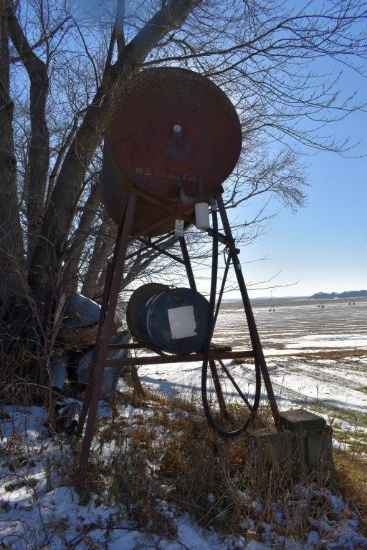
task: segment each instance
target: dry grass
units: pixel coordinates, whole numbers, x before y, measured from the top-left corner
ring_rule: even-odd
[[[282,536],[288,539],[287,548],[306,544],[310,531],[317,532],[320,538],[319,548],[336,547],[334,530],[322,530],[326,520],[337,529],[349,520],[352,509],[360,518],[361,532],[367,535],[367,469],[357,452],[335,452],[336,478],[326,469],[306,475],[295,463],[292,469],[283,464],[265,464],[254,445],[254,435],[268,431],[272,421],[269,407],[261,407],[249,433],[238,438],[226,440],[218,437],[210,430],[200,407],[192,400],[168,399],[163,395],[146,392],[137,406],[132,406],[132,392],[127,390],[117,396],[112,418],[99,418],[85,481],[81,487],[71,475],[70,464],[73,458],[78,459],[80,442],[74,438],[54,437],[52,462],[39,451],[37,460],[49,460],[45,466],[46,489],[51,490],[55,483],[77,487],[83,504],[119,509],[119,517],[126,519],[148,535],[158,535],[164,540],[176,540],[178,536],[175,520],[178,512],[188,512],[203,527],[212,528],[226,536],[244,537],[247,545],[251,539],[267,544],[271,548],[284,548]],[[13,474],[5,489],[10,492],[22,486],[36,494],[34,467],[36,458],[33,452],[27,452],[20,434],[15,434],[0,446],[0,461]],[[335,510],[335,497],[341,494],[346,505],[340,512]],[[79,537],[87,547],[89,530],[95,528],[89,523]],[[66,529],[65,524],[46,524],[46,531]]]
[[[168,538],[176,538],[176,526],[167,513],[168,505],[190,513],[204,528],[212,527],[226,534],[245,535],[247,541],[251,539],[261,541],[265,525],[272,525],[274,536],[285,536],[301,544],[305,542],[311,527],[310,520],[321,525],[325,517],[337,520],[330,496],[331,490],[347,499],[349,507],[357,512],[362,522],[362,529],[366,529],[367,494],[362,490],[366,485],[366,473],[362,473],[364,464],[345,452],[341,460],[336,460],[337,480],[325,470],[307,476],[294,466],[292,471],[281,466],[275,470],[271,466],[259,468],[259,457],[253,447],[251,433],[235,439],[224,440],[218,437],[209,429],[205,418],[192,402],[171,400],[160,395],[148,394],[135,412],[132,422],[119,415],[99,426],[97,446],[91,458],[87,483],[89,495],[96,494],[109,505],[118,505],[140,527]],[[252,431],[264,430],[270,423],[270,412],[267,407],[261,409]],[[103,450],[107,444],[115,446],[113,452],[105,456]],[[123,394],[118,398],[126,406],[127,397]],[[325,540],[333,534],[323,535]]]
[[[337,361],[342,360],[346,358],[358,358],[367,356],[367,349],[353,349],[329,350],[325,350],[321,347],[319,350],[315,347],[313,347],[312,351],[305,351],[303,350],[297,353],[292,353],[293,356],[307,361],[316,360],[326,360]]]
[[[352,508],[356,511],[361,522],[361,532],[367,537],[367,463],[353,453],[342,451],[334,451],[334,460],[338,476],[339,487],[344,500]]]

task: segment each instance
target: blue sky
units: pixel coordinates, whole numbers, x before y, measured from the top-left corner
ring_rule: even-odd
[[[325,292],[367,289],[367,158],[342,158],[335,154],[323,152],[309,158],[309,170],[311,186],[308,190],[308,205],[295,214],[284,209],[270,223],[267,233],[255,244],[241,250],[241,262],[251,297],[268,296],[307,296],[319,291]],[[344,122],[336,124],[335,131],[343,136],[348,131],[354,139],[364,138],[364,142],[354,150],[354,155],[367,153],[367,114],[359,114]],[[269,284],[255,285],[259,281],[267,281],[279,272],[278,276]],[[264,257],[268,258],[258,262],[253,260]]]
[[[284,209],[270,222],[265,235],[260,238],[256,244],[245,247],[241,252],[241,262],[250,297],[308,296],[320,291],[326,292],[367,289],[367,111],[348,115],[344,120],[332,123],[326,132],[341,140],[350,137],[350,142],[355,145],[346,158],[330,152],[309,152],[305,159],[308,166],[310,187],[306,190],[308,197],[308,204],[296,213]],[[339,85],[342,96],[346,97],[356,92],[358,102],[367,103],[366,79],[344,66]],[[326,60],[318,60],[320,71],[324,72]],[[256,282],[271,280],[269,284],[256,285]],[[342,68],[335,62],[335,68],[338,72]],[[257,263],[256,258],[267,258]],[[367,72],[367,66],[365,61],[364,68]]]
[[[268,224],[267,231],[256,243],[241,249],[241,262],[250,297],[309,296],[319,291],[332,292],[367,289],[367,112],[359,112],[332,124],[325,131],[341,140],[350,137],[351,143],[358,144],[349,154],[349,159],[327,152],[309,152],[305,159],[308,165],[310,187],[306,190],[308,197],[308,204],[296,213],[284,209]],[[365,79],[347,66],[325,57],[314,61],[314,69],[321,74],[329,74],[330,79],[342,70],[337,86],[344,98],[357,92],[356,101],[367,103],[367,89]],[[366,61],[360,59],[363,69],[367,72]],[[246,219],[247,213],[243,209],[239,217]],[[275,202],[272,209],[276,211],[279,206]]]

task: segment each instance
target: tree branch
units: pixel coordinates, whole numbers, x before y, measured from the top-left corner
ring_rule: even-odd
[[[67,238],[81,190],[84,175],[94,152],[99,144],[104,126],[110,113],[110,109],[118,92],[124,85],[128,77],[142,65],[147,55],[159,42],[161,38],[171,30],[182,25],[190,11],[202,1],[200,0],[170,0],[162,9],[158,11],[125,48],[117,62],[111,68],[107,67],[104,73],[101,84],[86,111],[85,116],[66,155],[61,169],[53,190],[47,210],[44,217],[41,232],[32,262],[31,277],[30,283],[33,288],[37,288],[43,285],[46,277],[58,281],[60,276],[61,260],[65,247]],[[49,259],[50,273],[45,273],[42,260],[46,254]]]

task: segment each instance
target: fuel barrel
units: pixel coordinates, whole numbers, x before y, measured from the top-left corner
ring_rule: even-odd
[[[205,297],[196,291],[186,288],[171,288],[155,283],[138,288],[132,295],[127,306],[127,321],[129,329],[137,340],[151,347],[174,354],[183,354],[190,353],[200,350],[204,345],[207,333],[207,328],[209,304]]]
[[[174,219],[183,212],[193,216],[194,205],[180,200],[180,193],[193,199],[203,195],[214,198],[222,192],[222,184],[232,172],[238,161],[242,143],[241,125],[235,108],[225,93],[209,79],[195,72],[186,69],[171,67],[144,69],[129,79],[115,105],[106,128],[100,189],[103,202],[110,217],[118,224],[122,222],[130,192],[134,189],[141,190],[147,197],[139,197],[133,223],[132,234],[143,232],[151,236],[163,234],[174,228]],[[174,214],[169,220],[167,212],[158,202],[174,209]],[[150,226],[166,219],[162,225],[149,230]]]

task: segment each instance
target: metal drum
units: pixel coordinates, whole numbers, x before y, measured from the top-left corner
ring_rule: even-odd
[[[175,354],[182,354],[191,353],[199,350],[203,347],[207,333],[209,303],[201,294],[193,290],[185,288],[157,288],[165,285],[152,284],[141,287],[131,295],[127,309],[127,322],[130,330],[137,340],[154,348]]]
[[[145,341],[145,337],[140,328],[138,318],[138,312],[141,305],[154,295],[169,289],[170,287],[166,285],[158,283],[150,283],[142,286],[135,290],[130,297],[126,311],[126,319],[130,332],[135,339],[139,341]]]
[[[166,218],[168,214],[159,204],[154,203],[154,198],[174,209],[175,214],[158,228],[147,231],[148,236],[163,234],[174,228],[174,218],[179,216],[181,211],[192,216],[194,205],[188,201],[184,202],[183,197],[197,198],[201,196],[216,197],[222,192],[221,185],[231,173],[236,165],[241,151],[242,138],[240,122],[236,110],[224,92],[210,80],[200,74],[181,68],[165,67],[143,70],[132,77],[124,88],[106,129],[101,185],[101,195],[109,215],[117,224],[121,223],[130,191],[134,188],[142,190],[153,202],[139,196],[134,219],[132,233],[142,232],[151,225]]]

